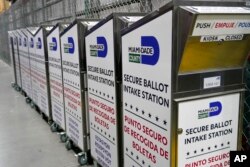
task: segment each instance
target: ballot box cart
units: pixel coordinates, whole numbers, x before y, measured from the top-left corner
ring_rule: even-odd
[[[60,33],[70,24],[62,23],[57,23],[48,34],[47,37],[48,58],[49,64],[49,78],[50,82],[51,102],[52,118],[53,122],[51,126],[51,131],[54,132],[60,132],[60,138],[62,142],[66,142],[67,139],[65,131],[66,130],[65,123],[65,117],[64,102],[63,91],[63,87],[62,78],[63,80],[62,71],[61,52],[60,37]]]
[[[14,52],[14,38],[13,33],[12,31],[8,31],[8,36],[9,52],[11,61],[11,65],[13,69],[13,76],[11,84],[12,87],[15,88],[17,84],[16,72]]]
[[[31,77],[30,64],[29,49],[28,38],[28,33],[27,29],[20,29],[19,33],[22,34],[22,46],[20,50],[20,56],[22,56],[23,60],[23,71],[25,78],[25,90],[24,90],[26,98],[26,103],[31,103],[32,93]]]
[[[89,117],[90,123],[90,133],[91,155],[96,162],[102,166],[117,167],[117,166],[122,167],[122,149],[122,126],[121,121],[122,119],[121,108],[121,42],[120,30],[129,26],[143,17],[146,14],[138,13],[113,13],[101,21],[99,23],[89,30],[85,38],[85,42],[87,63],[87,72],[88,94]]]
[[[31,90],[30,72],[30,63],[29,56],[28,52],[29,52],[27,37],[27,33],[25,29],[21,29],[17,30],[17,32],[19,34],[19,38],[18,42],[19,50],[20,68],[21,74],[22,89],[22,93],[26,98],[26,102],[28,103],[30,102]]]
[[[62,60],[63,80],[64,96],[65,108],[66,132],[68,139],[65,146],[69,150],[75,147],[80,149],[78,155],[78,162],[82,165],[86,164],[91,162],[90,154],[89,135],[89,128],[87,102],[86,66],[85,49],[85,42],[84,38],[86,31],[98,22],[98,20],[88,19],[82,20],[76,20],[72,23],[60,34],[61,42],[61,52]]]
[[[17,91],[21,91],[22,87],[21,77],[20,62],[19,53],[19,49],[18,45],[19,35],[15,29],[13,32],[13,40],[14,50],[15,66],[16,79],[17,83],[15,88]]]
[[[31,100],[30,104],[32,108],[34,108],[38,109],[39,97],[38,92],[39,94],[39,87],[37,71],[37,65],[36,52],[35,41],[34,36],[39,29],[39,27],[28,27],[27,30],[28,33],[27,34],[29,49],[30,68],[30,72],[31,86],[31,97],[30,95]]]
[[[34,37],[35,53],[36,69],[34,74],[36,78],[38,91],[38,103],[37,105],[44,119],[48,121],[48,123],[51,123],[52,119],[51,104],[50,91],[49,86],[50,88],[49,73],[48,58],[47,41],[46,34],[54,27],[52,26],[40,26],[38,31],[35,33]]]
[[[18,30],[16,30],[17,35],[18,33],[18,45],[19,61],[20,67],[21,79],[21,83],[22,87],[21,94],[25,96],[26,94],[26,79],[25,68],[24,70],[25,63],[23,51],[23,38],[22,40],[23,36],[23,33],[19,32],[21,31],[19,28]]]
[[[229,166],[229,154],[231,150],[241,150],[242,106],[243,102],[244,86],[243,74],[245,61],[250,49],[250,16],[249,9],[240,7],[174,6],[170,3],[158,10],[150,14],[129,28],[122,31],[122,59],[123,99],[124,167],[137,166],[154,166],[158,167],[167,166],[171,167],[212,166]]]

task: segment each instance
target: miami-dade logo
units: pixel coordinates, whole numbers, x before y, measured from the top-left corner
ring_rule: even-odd
[[[74,39],[72,37],[68,37],[68,43],[64,44],[64,53],[68,53],[73,54],[75,50],[75,48]]]
[[[100,36],[98,37],[97,38],[97,44],[95,45],[90,45],[90,56],[104,58],[107,56],[108,49],[107,44],[107,42],[105,38],[106,37]]]
[[[129,62],[136,63],[138,63],[148,65],[156,65],[159,59],[160,54],[160,50],[159,45],[157,39],[153,36],[142,36],[141,39],[141,46],[139,47],[130,47],[128,48],[129,56]]]
[[[14,45],[17,45],[17,38],[14,38]]]
[[[19,38],[19,46],[22,46],[22,40],[23,39]]]
[[[41,49],[42,48],[42,44],[41,39],[39,36],[37,43],[36,44],[37,49]]]
[[[57,41],[55,37],[52,37],[52,41],[53,42],[49,43],[49,47],[51,51],[56,51],[57,49]]]
[[[209,103],[209,107],[204,109],[198,110],[198,119],[201,119],[211,117],[216,116],[220,114],[222,110],[222,106],[221,102],[217,101]]]
[[[23,43],[24,47],[27,47],[27,39],[25,37]]]
[[[33,38],[30,38],[30,47],[33,48],[34,48],[34,42]]]

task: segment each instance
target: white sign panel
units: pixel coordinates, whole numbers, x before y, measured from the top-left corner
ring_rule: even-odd
[[[36,77],[39,86],[38,90],[39,90],[38,94],[39,98],[38,106],[43,113],[49,117],[50,116],[49,112],[49,105],[48,90],[47,81],[45,61],[45,50],[43,34],[43,29],[40,29],[38,33],[36,34],[35,39],[36,54],[36,58],[37,64],[36,68],[37,78]]]
[[[229,156],[230,150],[234,152],[237,148],[238,125],[240,93],[233,94],[196,100],[184,102],[180,102],[178,106],[178,128],[180,128],[184,131],[178,135],[178,167],[189,167],[196,166],[203,167],[222,166],[220,167],[230,166],[229,161]]]
[[[99,164],[104,167],[118,167],[118,154],[119,154],[117,149],[118,145],[117,136],[117,115],[116,94],[115,67],[114,50],[113,19],[112,19],[94,31],[86,37],[86,51],[87,63],[88,93],[89,114],[90,122],[90,126],[91,152],[92,156],[96,159]]]
[[[210,6],[187,6],[183,8],[187,8],[187,9],[195,11],[199,13],[225,13],[230,14],[234,13],[235,14],[250,13],[250,8],[236,7],[226,7]]]
[[[23,33],[27,35],[23,35],[22,41],[23,47],[23,57],[25,61],[24,68],[25,73],[26,77],[26,90],[27,96],[31,98],[32,97],[31,84],[31,78],[30,65],[29,50],[28,39],[27,32],[26,30],[22,30]]]
[[[36,52],[35,43],[35,39],[31,33],[28,33],[28,39],[29,51],[30,63],[31,79],[31,85],[32,99],[33,103],[35,103],[38,107],[39,105],[39,87],[39,82],[38,84],[39,75],[36,69],[37,69],[37,65]]]
[[[83,125],[86,122],[82,122],[83,118],[82,111],[85,106],[81,100],[82,99],[81,94],[80,72],[79,59],[79,53],[78,36],[77,25],[75,25],[62,36],[61,37],[62,62],[63,72],[63,78],[64,94],[65,106],[66,128],[66,132],[70,139],[82,149],[83,149]]]
[[[64,106],[62,78],[62,70],[61,57],[60,36],[59,26],[56,26],[58,27],[52,31],[47,38],[48,57],[49,61],[49,68],[50,86],[51,98],[52,114],[52,118],[64,131],[65,129],[65,117]]]
[[[123,100],[123,115],[124,153],[124,161],[125,167],[129,167],[133,166],[137,167],[141,166],[148,167],[148,166],[155,167],[170,167],[170,156],[171,131],[170,127],[171,123],[171,87],[172,41],[172,10],[166,13],[122,36],[122,54]]]
[[[25,85],[25,81],[24,83],[25,79],[24,80],[25,76],[23,78],[23,69],[22,71],[23,67],[22,69],[23,65],[22,50],[22,42],[21,44],[22,37],[19,32],[19,30],[16,30],[16,34],[18,49],[19,62],[20,78],[22,90],[25,90],[26,86]]]
[[[23,36],[24,36],[20,30],[17,30],[19,36],[18,37],[18,45],[19,53],[20,69],[21,77],[22,89],[24,92],[28,92],[27,91],[26,81],[27,81],[25,69],[25,63],[26,63],[24,55],[24,51]]]
[[[22,86],[23,92],[24,90],[28,97],[31,97],[31,88],[30,71],[30,62],[28,52],[29,52],[28,47],[28,41],[27,37],[23,32],[22,30],[19,30],[20,37],[19,40],[19,53],[20,61],[22,81]]]
[[[250,15],[216,15],[210,14],[212,15],[198,15],[195,23],[193,31],[192,36],[196,36],[213,35],[232,35],[239,34],[237,35],[244,34],[250,34]]]

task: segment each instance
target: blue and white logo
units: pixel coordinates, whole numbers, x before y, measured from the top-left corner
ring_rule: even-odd
[[[34,48],[34,42],[33,38],[30,38],[30,48]]]
[[[141,39],[141,47],[130,47],[128,48],[129,56],[129,62],[136,63],[138,63],[148,65],[156,65],[159,59],[160,53],[159,43],[158,43],[157,39],[153,36],[142,36]]]
[[[15,38],[14,39],[13,43],[14,41],[14,45],[17,45],[17,40],[19,39]]]
[[[198,118],[201,119],[209,117],[217,116],[221,113],[222,109],[222,105],[221,102],[217,101],[209,103],[209,108],[204,109],[200,110],[198,110]]]
[[[90,45],[90,56],[104,58],[107,56],[108,50],[107,42],[105,38],[106,37],[100,36],[98,37],[97,38],[97,44],[95,45]]]
[[[22,40],[23,39],[19,38],[19,46],[22,46]]]
[[[26,46],[27,48],[27,38],[24,38],[23,44],[25,48]]]
[[[41,49],[42,48],[42,44],[41,39],[42,38],[38,37],[38,42],[37,40],[36,47],[37,49]]]
[[[55,37],[52,37],[52,41],[53,42],[49,43],[49,47],[51,51],[56,51],[57,49],[57,41]]]
[[[73,54],[75,50],[75,46],[74,39],[72,37],[68,37],[68,43],[64,44],[64,53],[66,53]]]

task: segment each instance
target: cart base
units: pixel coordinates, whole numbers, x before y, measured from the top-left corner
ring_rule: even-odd
[[[88,150],[85,152],[84,152],[72,142],[72,139],[71,141],[69,137],[65,144],[65,146],[67,150],[71,150],[75,152],[75,155],[77,158],[79,165],[83,166],[84,165],[91,165],[93,164],[93,160],[91,156],[90,150]]]

